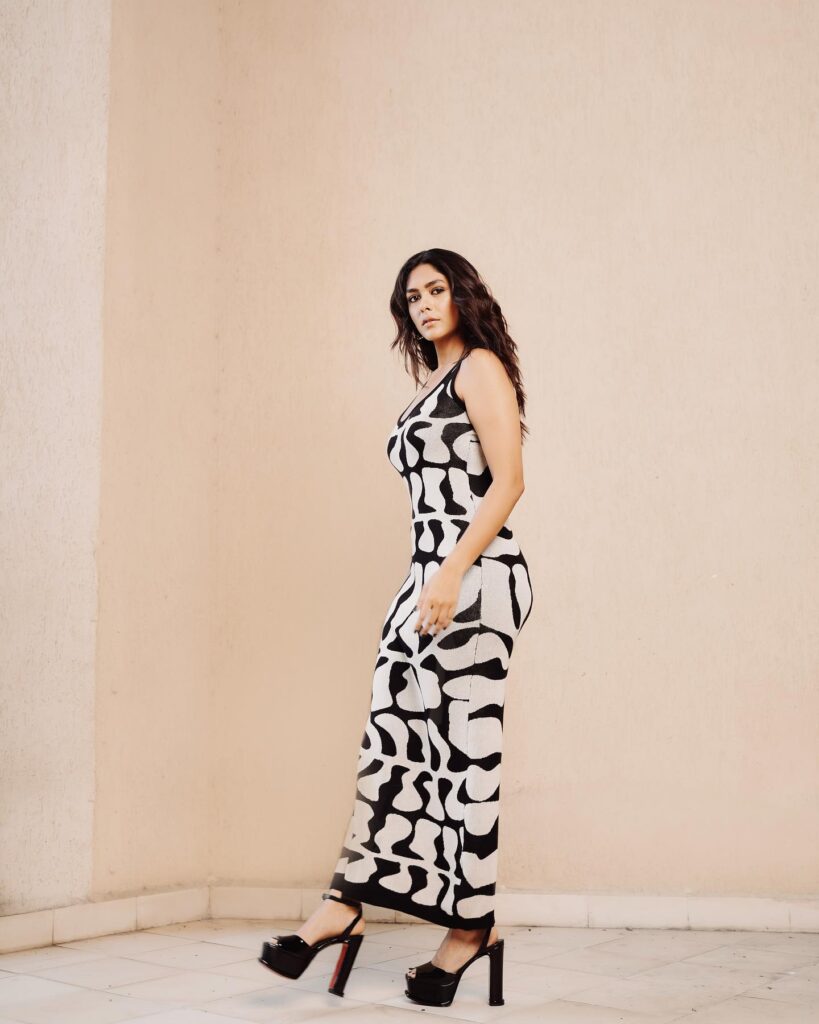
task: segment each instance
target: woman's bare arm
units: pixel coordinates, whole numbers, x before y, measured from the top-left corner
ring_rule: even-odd
[[[464,360],[455,378],[456,392],[467,406],[467,412],[477,434],[492,476],[492,481],[468,527],[442,565],[449,565],[463,573],[469,568],[500,530],[524,490],[520,421],[520,417],[515,390],[503,364],[496,354],[487,349],[475,349]]]

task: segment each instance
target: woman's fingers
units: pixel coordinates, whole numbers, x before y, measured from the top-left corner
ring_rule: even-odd
[[[415,625],[415,629],[422,633],[426,633],[430,627],[437,618],[437,614],[433,611],[433,605],[422,598],[418,603],[419,615]]]
[[[419,614],[415,629],[425,635],[431,626],[437,619],[437,614],[434,603],[428,600],[422,596],[419,600],[417,607],[419,610]]]
[[[460,593],[460,575],[447,570],[435,574],[422,586],[416,608],[420,612],[413,628],[424,635],[431,633],[439,633],[450,625],[453,620]]]
[[[450,606],[436,605],[433,601],[428,604],[422,600],[416,606],[419,610],[419,616],[414,628],[425,636],[428,632],[439,633],[451,623],[453,610]]]

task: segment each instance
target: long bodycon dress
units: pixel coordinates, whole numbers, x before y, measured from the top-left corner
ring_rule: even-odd
[[[454,619],[443,631],[424,635],[414,629],[421,589],[467,528],[492,480],[482,446],[453,383],[463,355],[423,398],[403,412],[386,442],[388,458],[407,483],[411,507],[411,559],[408,571],[387,611],[376,656],[370,711],[360,749],[353,810],[329,887],[369,904],[394,909],[446,927],[476,928],[494,924],[503,715],[507,674],[513,643],[532,610],[532,591],[527,562],[506,523],[463,576]]]

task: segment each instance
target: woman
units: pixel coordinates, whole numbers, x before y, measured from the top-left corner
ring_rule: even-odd
[[[318,908],[295,933],[264,944],[260,961],[287,977],[298,977],[318,950],[336,942],[343,945],[329,989],[341,996],[365,930],[361,902],[395,909],[449,928],[433,960],[407,972],[407,996],[430,1005],[450,1005],[464,969],[482,955],[490,956],[490,1004],[501,1004],[502,946],[494,921],[503,712],[508,665],[514,641],[532,610],[532,592],[527,563],[506,521],[524,490],[521,445],[527,429],[520,421],[526,404],[513,343],[502,312],[474,267],[453,251],[432,248],[410,257],[399,273],[390,305],[399,330],[395,340],[418,383],[420,365],[431,371],[411,404],[401,414],[387,441],[387,457],[407,482],[412,514],[410,567],[386,613],[375,665],[371,708],[360,750],[354,807],[331,882]]]

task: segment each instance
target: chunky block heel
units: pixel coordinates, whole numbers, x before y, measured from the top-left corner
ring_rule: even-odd
[[[490,960],[489,981],[489,1005],[504,1005],[503,990],[503,958],[504,940],[500,939],[491,947],[487,951]]]
[[[453,1002],[461,978],[468,967],[482,956],[487,955],[490,961],[489,980],[489,1005],[503,1005],[503,958],[504,940],[500,939],[491,945],[486,945],[493,926],[489,925],[485,932],[478,950],[457,972],[447,972],[430,961],[415,968],[415,976],[405,974],[407,985],[404,993],[415,1002],[433,1006],[449,1006]]]
[[[268,968],[290,979],[298,979],[318,952],[331,945],[340,943],[342,947],[328,989],[330,993],[343,997],[345,987],[363,939],[363,932],[352,936],[351,931],[362,916],[362,904],[358,901],[336,896],[330,893],[322,893],[322,899],[331,899],[359,909],[356,916],[341,933],[309,944],[300,936],[294,933],[273,938],[271,942],[264,941],[258,961]]]
[[[330,993],[343,996],[346,983],[355,961],[359,949],[363,940],[363,935],[359,934],[351,937],[343,944],[329,988]]]

